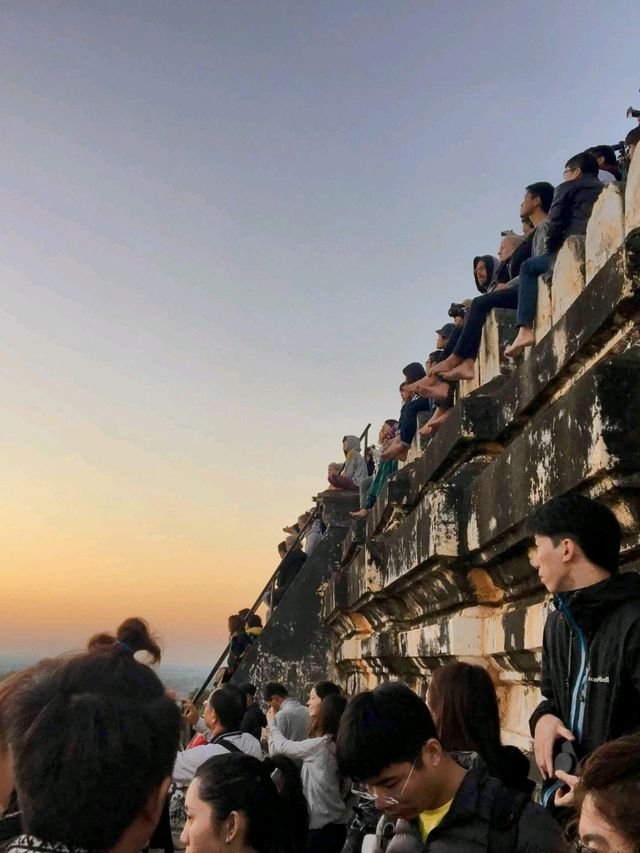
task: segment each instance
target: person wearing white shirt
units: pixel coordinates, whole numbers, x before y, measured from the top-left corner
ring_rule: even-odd
[[[308,737],[310,720],[308,709],[299,702],[296,698],[290,697],[286,687],[280,683],[270,682],[264,688],[263,695],[270,708],[275,714],[279,730],[287,740],[302,741]]]
[[[203,718],[198,718],[197,708],[185,699],[185,717],[193,726],[197,732],[204,734],[208,743],[181,751],[176,757],[172,775],[174,783],[183,786],[188,785],[193,778],[198,767],[213,756],[233,752],[243,752],[261,760],[263,756],[259,741],[251,735],[240,731],[243,714],[246,709],[243,695],[235,685],[226,684],[212,692],[206,704]]]
[[[290,740],[284,736],[273,708],[267,714],[270,738],[269,747],[270,755],[280,754],[302,763],[301,779],[309,810],[309,839],[304,853],[340,853],[346,839],[346,824],[349,809],[344,801],[350,790],[347,784],[343,793],[335,752],[335,740],[341,716],[346,706],[346,697],[335,693],[324,697],[315,717],[310,737],[300,741]]]

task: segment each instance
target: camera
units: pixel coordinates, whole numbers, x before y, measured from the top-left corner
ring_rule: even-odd
[[[450,307],[448,311],[448,316],[452,318],[460,317],[464,319],[466,312],[466,306],[462,303],[451,303]]]
[[[640,118],[640,110],[636,109],[631,106],[627,109],[627,110],[626,114],[627,118]]]
[[[501,237],[511,236],[515,236],[515,232],[511,229],[505,229],[507,230],[502,230],[500,233]]]
[[[578,764],[578,758],[572,742],[567,740],[556,741],[556,747],[554,751],[554,771],[560,770],[570,775],[575,775]]]

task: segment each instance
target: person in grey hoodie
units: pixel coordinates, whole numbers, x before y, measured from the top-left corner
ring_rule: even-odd
[[[328,474],[328,480],[331,486],[336,489],[358,491],[360,482],[368,475],[366,463],[360,452],[360,441],[358,437],[353,435],[348,435],[343,437],[343,449],[345,456],[345,462],[340,473],[334,471]]]

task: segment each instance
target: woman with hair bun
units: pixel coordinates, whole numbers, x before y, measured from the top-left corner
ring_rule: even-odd
[[[114,635],[104,632],[97,633],[90,638],[87,644],[87,651],[92,652],[99,652],[109,649],[113,651],[120,651],[134,655],[138,652],[145,651],[150,655],[150,664],[158,664],[161,659],[161,649],[146,620],[139,617],[130,617],[121,624]]]

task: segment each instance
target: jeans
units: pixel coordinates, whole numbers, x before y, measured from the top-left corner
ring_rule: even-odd
[[[374,480],[374,476],[370,476],[363,478],[359,485],[360,501],[360,507],[365,507],[365,500],[370,487]]]
[[[513,286],[508,289],[497,291],[482,295],[473,299],[465,320],[461,335],[454,351],[455,355],[463,359],[476,359],[479,351],[483,326],[488,315],[493,308],[508,308],[515,309],[518,305],[518,288]]]
[[[406,447],[410,447],[417,430],[417,415],[421,412],[426,411],[430,411],[430,399],[421,397],[420,398],[409,401],[402,406],[400,417],[400,435],[402,444]]]
[[[554,259],[554,255],[542,255],[524,260],[519,273],[518,298],[518,307],[516,320],[517,326],[533,327],[536,313],[538,289],[538,277],[550,270]]]

